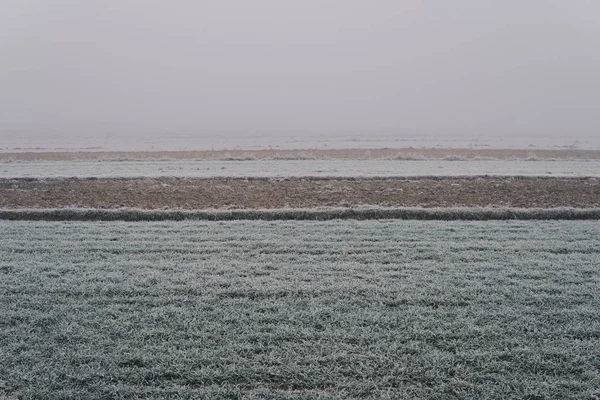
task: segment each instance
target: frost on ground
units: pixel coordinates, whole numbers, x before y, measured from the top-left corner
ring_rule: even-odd
[[[513,160],[462,160],[458,161],[440,160],[343,160],[332,159],[328,160],[277,160],[229,161],[217,160],[187,161],[165,160],[143,161],[62,161],[0,163],[0,178],[45,177],[96,177],[100,178],[117,177],[186,177],[190,178],[231,177],[343,177],[412,176],[505,175],[574,177],[589,176],[600,176],[600,160],[561,160],[551,161],[545,160],[535,161]]]
[[[239,398],[520,398],[593,398],[600,395],[600,225],[596,222],[418,222],[380,221],[269,221],[104,223],[0,222],[0,394],[22,398]]]

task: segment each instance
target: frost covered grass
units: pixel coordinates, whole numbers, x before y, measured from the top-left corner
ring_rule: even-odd
[[[511,221],[487,222],[393,221],[349,221],[107,222],[44,222],[0,221],[0,393],[17,398],[248,398],[252,399],[377,398],[595,398],[600,395],[600,224],[593,221]]]
[[[197,161],[183,160],[126,161],[57,161],[0,163],[0,178],[47,177],[96,177],[100,178],[129,177],[161,177],[165,176],[206,178],[215,177],[296,177],[302,176],[319,177],[358,177],[415,176],[512,175],[574,177],[589,176],[600,176],[600,160],[543,160],[539,161],[507,160],[475,160],[451,161],[456,159],[463,160],[458,156],[446,156],[447,160],[422,160],[416,159],[412,161],[390,160],[342,160],[338,159],[320,160],[264,160],[242,161],[204,160]]]

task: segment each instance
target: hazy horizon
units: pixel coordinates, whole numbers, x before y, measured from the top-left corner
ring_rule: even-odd
[[[409,143],[414,136],[439,139],[500,140],[508,147],[527,141],[524,137],[538,138],[548,146],[564,146],[579,141],[580,146],[600,149],[600,51],[599,3],[594,1],[518,0],[397,1],[321,0],[287,1],[278,0],[234,1],[138,1],[6,0],[0,6],[0,148],[53,146],[57,149],[69,142],[101,147],[113,139],[132,144],[155,138],[192,138],[201,148],[223,139],[270,137],[284,143],[296,137],[315,137],[323,140],[384,138]]]

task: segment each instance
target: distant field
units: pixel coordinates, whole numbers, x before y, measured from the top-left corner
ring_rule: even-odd
[[[418,148],[398,148],[398,144],[387,146],[376,147],[372,144],[369,148],[334,147],[327,149],[307,148],[243,150],[164,151],[47,151],[37,152],[33,151],[0,152],[0,163],[11,162],[76,161],[132,161],[155,160],[236,160],[244,161],[253,160],[319,160],[342,159],[369,160],[395,160],[399,161],[408,160],[444,160],[448,161],[465,160],[591,160],[600,160],[600,148],[594,150],[591,146],[587,150],[562,148],[558,149],[538,149],[514,148],[510,149],[494,148],[434,148],[430,147]]]
[[[405,398],[592,399],[600,396],[600,224],[592,221],[466,222],[382,221],[276,221],[97,223],[0,222],[0,394],[21,398],[220,398],[285,399]]]
[[[167,151],[172,152],[183,152],[192,150],[215,151],[286,151],[295,149],[327,151],[331,149],[360,150],[379,148],[419,148],[444,149],[463,148],[477,150],[516,149],[526,149],[530,150],[545,149],[556,151],[590,149],[600,150],[600,139],[596,133],[586,135],[568,134],[535,136],[524,132],[507,135],[461,135],[419,134],[368,132],[312,134],[308,132],[273,132],[269,133],[259,132],[249,135],[238,135],[222,132],[201,132],[172,134],[144,132],[122,134],[108,133],[100,135],[64,134],[45,132],[27,135],[23,131],[21,134],[5,135],[0,142],[3,150],[14,152],[72,152],[83,151],[100,153],[117,151],[126,152],[146,151],[151,152]]]
[[[462,160],[457,161],[441,160],[416,160],[412,161],[367,159],[363,160],[349,159],[307,160],[271,160],[266,159],[249,161],[221,160],[195,160],[107,161],[53,161],[0,163],[0,178],[47,177],[95,177],[102,178],[125,177],[174,177],[197,178],[226,177],[343,177],[432,176],[487,175],[554,176],[565,177],[600,176],[600,160],[560,160],[552,161],[544,160],[532,161],[514,160]]]

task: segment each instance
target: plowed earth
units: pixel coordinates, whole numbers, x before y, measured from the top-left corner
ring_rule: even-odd
[[[424,177],[417,178],[331,179],[305,178],[279,179],[246,179],[226,178],[204,179],[165,178],[123,179],[0,179],[0,208],[54,208],[71,207],[94,208],[188,209],[258,209],[332,207],[348,207],[365,205],[391,207],[504,207],[545,208],[564,207],[587,208],[600,207],[600,180],[595,178],[533,178],[511,177]]]

